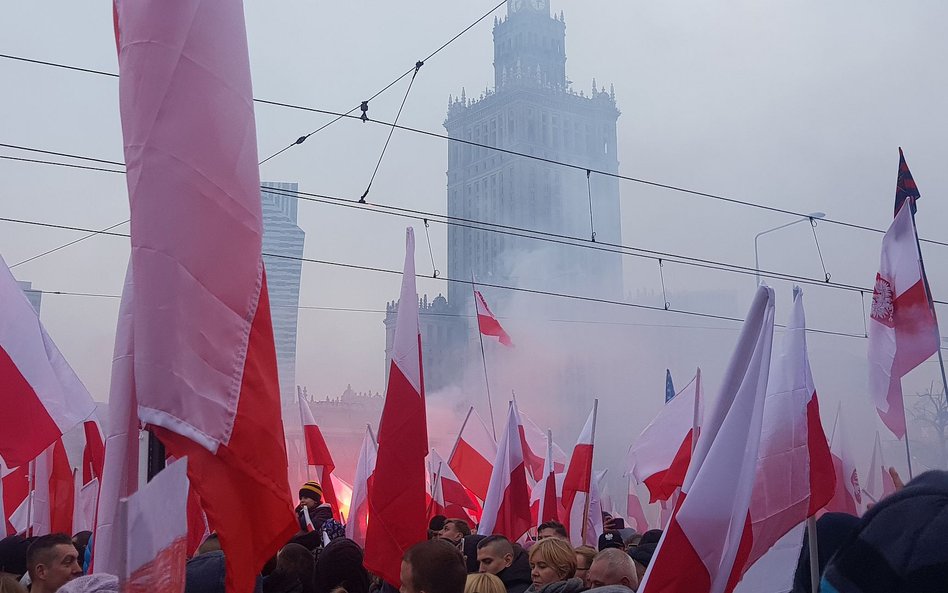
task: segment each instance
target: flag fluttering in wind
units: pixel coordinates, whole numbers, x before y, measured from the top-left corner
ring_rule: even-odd
[[[562,504],[567,522],[566,526],[571,542],[575,546],[592,543],[597,544],[598,533],[590,533],[587,517],[591,503],[591,490],[595,434],[598,404],[595,399],[593,407],[574,448],[567,468],[562,490]]]
[[[915,201],[921,197],[917,186],[905,159],[901,146],[899,149],[899,168],[897,178],[894,211],[896,216],[906,200],[910,201],[912,213],[914,214],[917,210]]]
[[[884,460],[879,432],[876,431],[873,450],[869,470],[867,475],[864,493],[871,497],[874,503],[896,491],[895,483]]]
[[[469,411],[448,461],[449,465],[462,484],[470,490],[482,501],[486,498],[489,485],[493,461],[497,453],[497,446],[489,430],[481,417],[472,406]]]
[[[913,215],[910,208],[900,208],[883,239],[879,271],[876,277],[868,326],[869,389],[871,398],[883,422],[897,438],[902,439],[906,430],[901,378],[935,353],[940,345],[936,319],[930,305],[929,296],[920,258]]]
[[[665,402],[666,404],[675,397],[676,393],[670,371],[670,369],[666,369],[665,394]]]
[[[532,420],[525,414],[518,410],[518,416],[521,422],[520,430],[522,451],[528,472],[534,482],[541,480],[544,476],[545,454],[547,450],[547,434]],[[565,452],[554,442],[553,447],[554,471],[558,473],[565,471],[567,460]]]
[[[368,492],[370,488],[375,467],[377,454],[377,446],[369,427],[367,426],[357,462],[352,496],[346,524],[346,537],[356,542],[360,547],[364,548],[367,527],[369,518],[368,509]]]
[[[366,538],[365,567],[396,587],[400,585],[401,557],[409,547],[427,538],[426,469],[425,459],[428,451],[421,341],[415,280],[414,243],[413,229],[406,230],[406,254],[385,401],[379,427],[377,457],[372,486],[369,490],[369,519]]]
[[[708,421],[703,426],[681,492],[676,510],[663,534],[639,589],[640,593],[727,593],[733,590],[750,551],[751,535],[749,511],[754,482],[770,363],[774,322],[774,291],[766,286],[759,286],[721,385],[720,392]]]
[[[802,290],[794,288],[791,313],[779,352],[772,360],[765,403],[755,482],[750,508],[753,542],[746,569],[758,560],[784,536],[829,502],[835,490],[835,476],[827,439],[822,428],[817,393],[810,369],[806,339],[806,326]]]
[[[430,464],[437,482],[432,486],[432,511],[429,515],[441,514],[449,517],[470,518],[474,524],[479,521],[482,510],[474,495],[465,487],[461,483],[448,464],[435,449],[431,449]]]
[[[649,527],[642,504],[636,489],[634,480],[630,477],[628,481],[627,501],[626,516],[627,526],[634,528],[638,533],[643,533],[649,529]]]
[[[522,422],[515,403],[510,401],[507,421],[502,433],[493,465],[493,469],[487,496],[484,502],[483,513],[477,532],[485,535],[500,534],[515,542],[532,527],[532,517],[530,506],[531,493],[527,481],[527,471],[523,450],[521,435]]]
[[[188,457],[188,474],[223,548],[228,592],[249,591],[261,567],[297,530],[289,493],[276,357],[264,266],[261,254],[263,230],[251,76],[242,4],[193,0],[184,3],[118,2],[116,14],[119,55],[119,93],[131,216],[132,326],[133,381],[140,419],[151,427],[175,458]]]
[[[82,484],[88,484],[91,480],[96,479],[101,480],[104,462],[104,443],[101,431],[98,422],[94,419],[90,420],[86,420],[83,424],[85,440],[85,446],[83,451],[82,464]]]
[[[307,464],[315,468],[317,478],[323,490],[323,501],[331,506],[334,520],[340,521],[340,507],[331,478],[335,465],[330,452],[308,404],[304,399],[300,397],[298,401],[307,457]]]
[[[3,536],[14,535],[21,531],[25,531],[28,526],[25,521],[20,525],[14,525],[13,517],[19,515],[25,516],[29,487],[28,464],[15,468],[8,468],[0,459],[0,512],[0,532]]]
[[[841,512],[856,515],[861,513],[863,498],[857,469],[851,453],[844,421],[840,404],[838,408],[830,448],[835,477],[836,487],[833,496],[821,511],[825,512]]]
[[[561,522],[560,511],[560,498],[558,494],[554,465],[552,433],[548,429],[547,436],[547,453],[544,466],[544,478],[534,487],[540,489],[538,501],[537,522],[539,524],[550,521],[556,521]]]
[[[0,396],[0,456],[8,468],[12,468],[28,464],[67,432],[94,413],[94,401],[45,330],[36,312],[20,288],[4,260],[0,257],[0,300],[3,304],[0,314],[0,382],[3,386]]]
[[[700,368],[695,377],[681,392],[665,404],[659,413],[631,445],[628,455],[627,472],[639,482],[645,484],[650,493],[650,502],[668,500],[682,484],[690,462],[698,429],[701,425],[703,416],[703,399]]]
[[[489,307],[481,292],[475,289],[474,296],[476,307],[478,327],[481,335],[497,338],[499,342],[505,346],[512,347],[513,343],[511,339]]]
[[[72,530],[75,498],[75,482],[72,471],[62,440],[57,440],[35,459],[34,485],[31,514],[31,535],[38,536],[54,533],[67,533]]]

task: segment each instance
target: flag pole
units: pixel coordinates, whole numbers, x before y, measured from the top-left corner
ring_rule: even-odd
[[[27,537],[31,537],[33,530],[33,498],[35,486],[35,459],[29,462],[28,467],[28,483],[27,506]]]
[[[811,592],[815,592],[819,591],[820,575],[819,570],[818,545],[816,519],[814,515],[807,518],[807,529],[809,556]]]
[[[480,330],[480,323],[477,314],[477,300],[474,275],[472,270],[471,280],[472,294],[475,307],[475,321],[477,326],[477,330],[482,358],[487,395],[492,435],[495,441],[497,441],[494,418],[492,407],[492,402],[485,350],[483,340],[483,336]]]
[[[378,442],[376,437],[373,431],[372,430],[371,425],[367,423],[367,430],[374,444],[378,447]]]
[[[592,486],[592,465],[590,468],[590,490],[586,493],[584,507],[584,512],[582,522],[581,538],[584,544],[588,525],[588,518]],[[591,437],[593,448],[592,446],[593,455],[595,450],[595,437],[597,418],[598,402],[598,398],[594,399],[592,432]]]
[[[448,458],[448,463],[453,458],[459,444],[460,439],[462,434],[471,415],[474,410],[474,406],[470,406],[468,411],[463,422],[460,430]]]
[[[701,371],[699,366],[696,372],[695,398],[693,408],[693,424],[691,450],[693,456],[699,435],[700,426],[699,425],[699,403],[701,395]]]

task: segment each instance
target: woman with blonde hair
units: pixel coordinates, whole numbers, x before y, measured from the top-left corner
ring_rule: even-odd
[[[506,589],[500,578],[490,573],[474,573],[467,575],[465,584],[464,593],[506,593]]]
[[[527,593],[578,593],[585,589],[583,580],[575,577],[577,565],[576,560],[576,554],[571,546],[565,541],[554,538],[544,538],[531,547],[529,551],[532,584]]]

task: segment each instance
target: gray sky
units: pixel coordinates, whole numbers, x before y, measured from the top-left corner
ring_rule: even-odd
[[[567,15],[567,73],[577,90],[614,82],[618,104],[620,173],[800,212],[823,211],[833,218],[884,229],[891,219],[898,146],[903,146],[922,195],[918,223],[920,236],[948,241],[948,169],[943,166],[948,97],[948,38],[943,33],[948,7],[943,1],[716,1],[700,2],[553,1]],[[467,3],[414,0],[403,2],[246,2],[255,97],[342,111],[358,104],[486,11],[494,0]],[[123,161],[115,79],[1,60],[0,141]],[[753,266],[753,235],[793,218],[622,181],[624,244]],[[129,217],[123,176],[0,161],[4,197],[1,216],[94,228],[105,227]],[[110,2],[10,3],[0,24],[0,52],[117,72]],[[357,389],[383,390],[384,333],[381,314],[301,310],[297,379],[317,394],[337,394],[350,382]],[[343,120],[261,167],[261,180],[299,181],[301,190],[357,198],[367,183],[387,129]],[[298,211],[308,257],[400,269],[404,219],[303,202]],[[405,125],[441,132],[449,93],[476,96],[492,81],[491,17],[424,65],[401,117]],[[106,399],[118,300],[47,295],[42,320],[97,400]],[[436,212],[445,212],[445,141],[397,131],[368,200]],[[655,335],[649,356],[628,388],[630,402],[645,402],[642,418],[623,428],[635,435],[658,405],[666,365],[683,385],[694,366],[702,364],[713,382],[737,333],[684,328]],[[119,294],[128,254],[127,239],[98,237],[16,268],[14,274],[40,289]],[[874,422],[865,394],[865,339],[813,336],[811,357],[826,416],[843,400],[860,423]],[[398,294],[399,277],[304,264],[301,305],[379,309]],[[869,287],[877,269],[881,235],[823,223],[817,229],[832,280]],[[817,278],[823,276],[810,230],[803,223],[761,239],[761,267]],[[668,264],[664,270],[666,288],[673,295],[696,290],[733,290],[738,297],[725,315],[744,316],[754,278]],[[858,294],[807,286],[807,309],[810,326],[858,334],[864,330]],[[257,127],[261,159],[328,121],[326,117],[257,104]],[[78,237],[78,233],[1,223],[0,253],[11,264]],[[638,302],[661,304],[659,269],[654,261],[625,258],[625,288]],[[603,305],[581,313],[603,320],[702,325],[702,320],[675,315],[634,313]],[[948,299],[948,247],[926,244],[923,249],[935,298]],[[370,104],[371,116],[390,121],[404,92],[407,79]],[[929,361],[906,382],[906,393],[929,385],[937,366]],[[431,226],[436,266],[445,271],[445,227]],[[786,320],[791,285],[778,281],[778,320]],[[417,223],[419,272],[431,271],[422,229]],[[548,297],[524,297],[524,308],[549,308]],[[445,292],[443,282],[419,281],[419,292]],[[516,334],[519,321],[511,318],[508,329]]]

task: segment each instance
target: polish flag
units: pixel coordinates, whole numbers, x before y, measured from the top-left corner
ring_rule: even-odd
[[[356,542],[360,547],[364,548],[367,528],[369,518],[368,509],[368,495],[375,467],[377,454],[377,445],[369,427],[367,426],[357,462],[352,496],[346,528],[346,537]]]
[[[532,527],[532,518],[530,510],[530,490],[527,483],[527,471],[522,447],[521,434],[522,423],[515,402],[510,402],[507,422],[502,434],[493,466],[493,470],[478,532],[483,535],[498,534],[505,536],[512,541],[516,541]]]
[[[0,517],[3,521],[4,529],[0,529],[0,534],[6,536],[13,535],[22,530],[14,526],[11,519],[21,506],[25,507],[27,497],[29,493],[29,486],[28,465],[21,466],[16,468],[8,468],[0,459],[0,506],[2,506]],[[24,532],[27,525],[22,525],[23,529]]]
[[[482,509],[473,494],[461,484],[458,478],[436,450],[432,448],[430,456],[430,461],[437,482],[433,485],[433,506],[438,510],[433,514],[443,514],[448,517],[471,518],[475,523],[479,521]]]
[[[722,387],[709,420],[702,428],[675,512],[663,534],[639,589],[640,593],[729,593],[737,583],[751,548],[750,507],[755,478],[771,355],[774,321],[774,296],[771,287],[759,286],[722,383]]]
[[[757,475],[751,502],[750,512],[753,542],[746,569],[763,557],[782,537],[814,515],[832,498],[835,487],[835,476],[827,440],[822,428],[817,395],[809,364],[806,340],[806,326],[802,292],[798,287],[793,290],[793,304],[787,328],[783,335],[781,352],[773,358],[764,409],[761,439],[757,463]]]
[[[384,406],[379,426],[377,458],[372,485],[368,492],[369,520],[366,534],[365,567],[394,586],[399,587],[401,559],[407,549],[427,538],[427,511],[425,483],[427,473],[425,461],[428,450],[421,341],[415,280],[414,243],[413,229],[406,230],[406,252],[390,368]]]
[[[101,480],[104,461],[104,444],[102,434],[98,422],[94,419],[88,420],[83,423],[85,442],[82,460],[82,484],[88,484],[91,480],[96,479]]]
[[[641,501],[638,495],[635,483],[630,476],[628,484],[626,518],[628,527],[634,528],[637,532],[642,533],[650,529],[645,514]]]
[[[98,479],[94,478],[86,484],[79,483],[81,476],[77,473],[75,488],[75,495],[73,521],[71,533],[75,534],[81,531],[91,531],[94,527],[96,506],[98,497],[99,487]]]
[[[904,437],[906,428],[901,378],[935,353],[939,347],[939,334],[922,267],[912,208],[900,208],[883,239],[880,265],[875,282],[868,329],[869,390],[871,398],[884,424],[900,439]]]
[[[573,546],[578,546],[593,540],[593,546],[598,537],[597,533],[589,534],[586,518],[590,504],[590,498],[596,422],[598,400],[594,400],[594,405],[574,448],[567,468],[562,491],[562,504],[567,521],[566,528]]]
[[[633,476],[635,480],[646,485],[650,493],[649,503],[668,500],[682,484],[690,463],[697,430],[701,426],[703,417],[703,399],[700,368],[689,384],[663,406],[659,413],[631,445],[627,459],[627,473]]]
[[[562,472],[545,477],[539,481],[532,484],[530,503],[532,524],[535,526],[543,522],[541,511],[541,501],[548,497],[554,502],[553,508],[556,512],[557,517],[552,517],[546,502],[542,511],[550,519],[562,522],[564,514],[561,497],[563,482],[566,474]],[[548,493],[548,489],[552,491]]]
[[[835,477],[836,488],[833,496],[821,511],[825,512],[841,512],[858,516],[861,512],[863,502],[858,473],[849,448],[847,433],[844,428],[841,404],[837,411],[835,427],[832,437],[831,454]]]
[[[61,439],[51,445],[35,460],[34,485],[31,524],[31,535],[38,536],[54,533],[69,533],[73,525],[73,514],[75,498],[74,477]]]
[[[538,501],[537,522],[538,524],[553,520],[560,522],[560,500],[557,493],[556,475],[553,460],[553,447],[552,434],[550,430],[547,431],[547,454],[544,466],[544,476],[535,488],[540,488],[540,495]],[[559,491],[562,492],[562,485]]]
[[[199,547],[211,533],[210,528],[207,521],[207,517],[201,505],[200,497],[194,489],[193,486],[189,486],[187,502],[187,527],[188,531],[186,552],[189,557],[195,555]]]
[[[492,463],[497,453],[496,443],[489,430],[480,416],[472,406],[469,410],[448,461],[449,465],[461,483],[474,493],[481,501],[486,498],[492,470]]]
[[[263,231],[252,90],[243,9],[240,4],[191,1],[172,4],[154,1],[117,3],[120,104],[131,215],[132,335],[132,376],[139,418],[157,434],[171,455],[188,458],[188,475],[220,540],[226,560],[226,588],[231,593],[250,590],[261,567],[297,530],[285,469],[287,465],[273,333],[261,247]]]
[[[544,471],[545,461],[544,457],[547,449],[546,433],[533,421],[526,414],[518,412],[522,423],[520,429],[523,452],[527,470],[535,482],[541,480],[545,475]],[[554,442],[553,447],[554,471],[558,473],[565,471],[567,459],[565,452]]]
[[[483,335],[497,338],[500,343],[511,348],[513,344],[508,334],[503,328],[488,306],[481,292],[475,289],[474,294],[479,331]]]
[[[189,485],[187,470],[187,459],[179,459],[166,467],[134,495],[120,503],[124,507],[126,548],[122,570],[119,574],[120,590],[129,593],[180,593],[184,591],[188,533],[187,508]]]
[[[3,305],[0,315],[0,384],[4,385],[0,397],[0,457],[8,467],[25,466],[71,429],[93,414],[95,406],[91,397],[43,327],[36,312],[18,285],[4,260],[0,257],[0,301]]]
[[[895,484],[886,464],[883,455],[879,433],[876,431],[873,451],[868,474],[866,486],[863,492],[876,502],[896,491]]]
[[[305,440],[307,457],[307,464],[315,467],[317,478],[323,490],[323,501],[331,506],[333,517],[336,521],[340,521],[340,511],[339,504],[332,481],[331,476],[335,468],[334,461],[308,404],[303,398],[298,399],[303,435]]]

